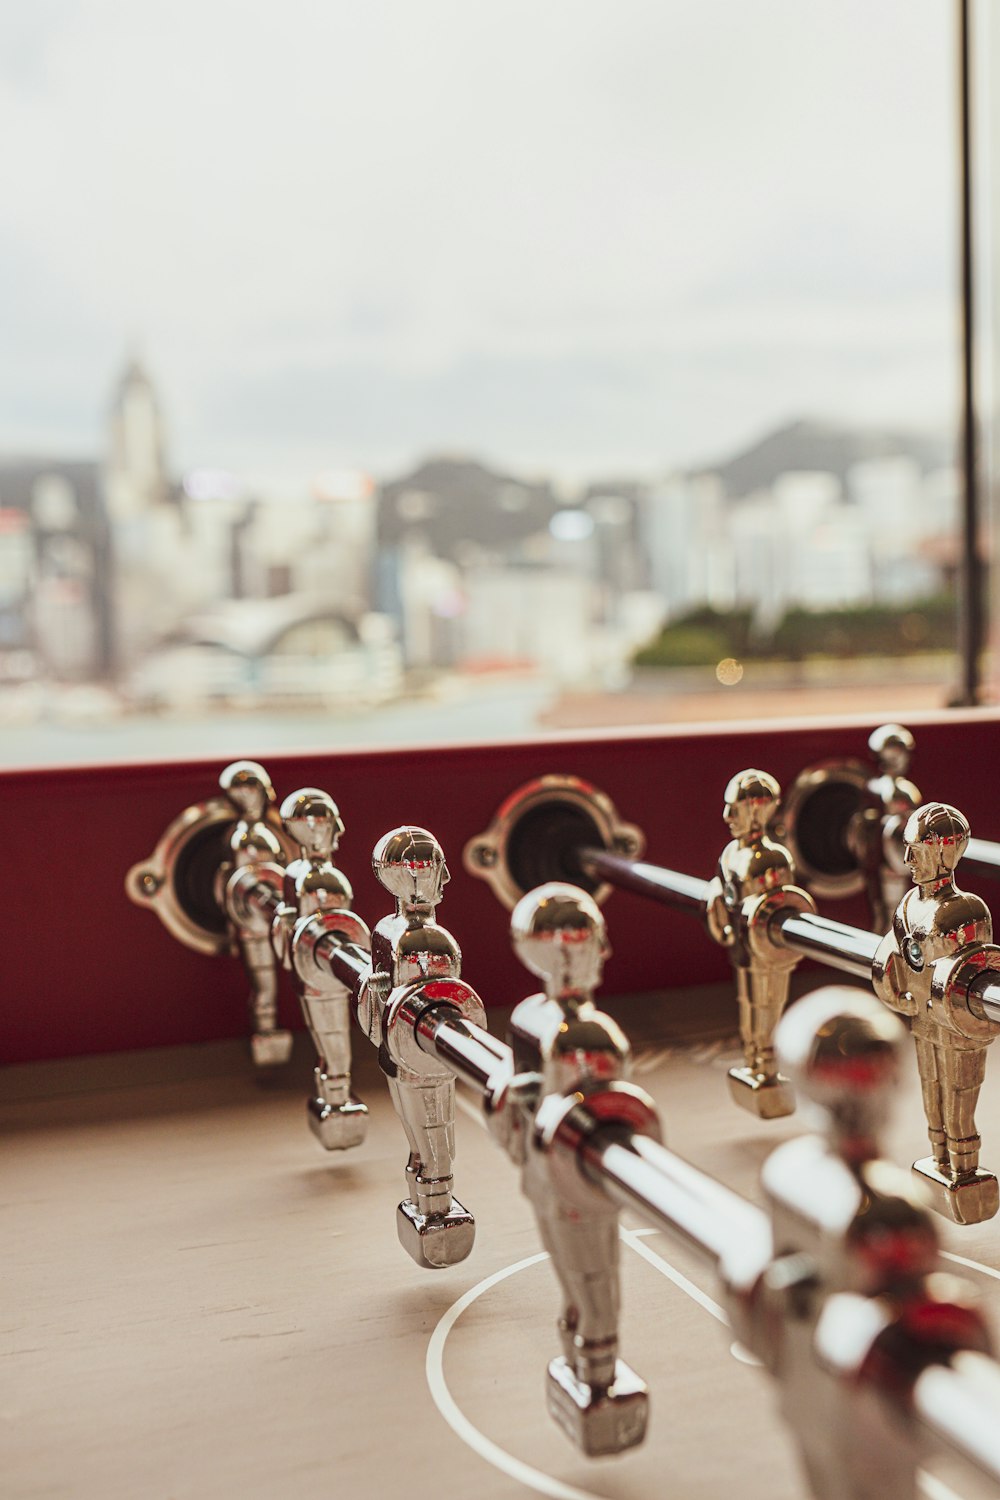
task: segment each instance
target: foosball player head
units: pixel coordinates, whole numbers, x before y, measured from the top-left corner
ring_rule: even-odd
[[[549,882],[521,898],[512,914],[510,929],[513,948],[519,961],[545,983],[546,993],[555,1000],[590,999],[602,980],[604,962],[611,955],[604,918],[592,897],[579,888],[562,882]]]
[[[434,835],[424,828],[406,825],[392,831],[379,840],[373,851],[372,860],[373,871],[380,884],[401,903],[404,910],[432,913],[443,897],[443,887],[451,879],[442,847]]]
[[[776,1032],[776,1045],[782,1067],[787,1071],[807,1114],[818,1116],[824,1134],[842,1157],[855,1163],[879,1157],[879,1141],[887,1123],[902,1070],[905,1030],[898,1020],[866,993],[835,985],[822,988],[795,1004],[783,1017]]]
[[[268,807],[276,801],[273,786],[267,773],[262,766],[255,762],[244,760],[232,763],[224,769],[219,778],[220,789],[246,821],[252,823],[262,820]]]
[[[879,770],[882,774],[894,777],[901,777],[907,774],[915,746],[914,737],[908,729],[898,724],[886,724],[875,729],[869,737],[868,746],[876,758]]]
[[[289,795],[281,805],[280,812],[283,827],[288,837],[298,845],[304,858],[321,862],[329,860],[338,847],[345,830],[345,826],[337,805],[328,794],[316,788],[309,787],[301,789]]]

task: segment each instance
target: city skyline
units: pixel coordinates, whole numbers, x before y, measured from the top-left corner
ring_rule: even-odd
[[[87,446],[64,451],[0,446],[0,467],[83,466],[100,471],[106,463],[118,390],[132,371],[148,382],[159,412],[167,476],[189,500],[223,499],[235,502],[308,498],[367,491],[403,483],[429,465],[466,466],[520,483],[548,486],[569,505],[603,483],[648,485],[675,476],[719,475],[731,500],[753,493],[753,473],[763,467],[759,483],[766,487],[779,474],[799,470],[844,472],[852,462],[906,453],[926,469],[952,463],[957,434],[945,427],[936,430],[912,425],[838,422],[829,415],[798,414],[750,433],[742,444],[706,455],[690,465],[657,465],[644,472],[640,467],[580,470],[571,477],[549,470],[525,470],[499,456],[470,450],[419,451],[395,468],[380,473],[360,467],[320,465],[310,471],[305,465],[286,471],[278,481],[256,483],[253,476],[212,463],[186,469],[175,463],[169,439],[169,403],[153,373],[143,362],[130,357],[120,365],[117,379],[108,383],[108,397],[102,423]],[[732,479],[741,476],[734,489]]]
[[[399,0],[319,12],[302,4],[248,17],[221,0],[130,8],[105,0],[54,0],[0,19],[0,125],[18,144],[0,214],[0,300],[6,335],[0,370],[0,451],[92,452],[103,431],[109,377],[136,343],[163,393],[175,470],[216,464],[269,483],[334,465],[367,468],[382,478],[433,452],[479,453],[487,462],[571,480],[601,471],[645,473],[721,459],[764,431],[805,412],[856,423],[946,430],[955,406],[954,195],[950,8],[929,5],[917,27],[904,0],[744,8],[730,0],[699,7],[592,4],[511,5],[493,14],[440,0],[414,11]]]

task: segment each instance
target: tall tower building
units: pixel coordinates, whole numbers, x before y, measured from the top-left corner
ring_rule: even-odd
[[[111,594],[115,665],[119,671],[126,671],[147,651],[174,628],[183,609],[179,580],[183,573],[183,517],[168,473],[163,420],[155,389],[145,369],[133,358],[127,365],[115,391],[111,411],[108,450],[104,468],[104,495],[112,542]]]
[[[154,388],[148,374],[137,360],[133,359],[127,365],[116,390],[112,406],[106,476],[106,495],[109,514],[113,522],[129,522],[168,500],[170,492],[166,461],[166,449],[162,417]]]

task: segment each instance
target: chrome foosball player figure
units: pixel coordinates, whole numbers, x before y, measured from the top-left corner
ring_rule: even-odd
[[[440,843],[426,829],[404,826],[385,835],[373,850],[372,863],[376,878],[395,899],[395,912],[378,923],[371,936],[371,975],[359,996],[358,1019],[378,1049],[379,1061],[410,1146],[406,1172],[407,1196],[397,1210],[397,1229],[402,1245],[419,1265],[445,1267],[466,1258],[474,1243],[474,1217],[453,1195],[455,1080],[453,1072],[433,1057],[407,1046],[404,1054],[394,1054],[394,1016],[403,1002],[449,1003],[472,1023],[485,1027],[485,1011],[477,994],[461,980],[461,951],[454,937],[436,922],[435,914],[449,875]]]
[[[975,1223],[993,1216],[1000,1205],[997,1176],[979,1167],[980,1138],[975,1126],[975,1110],[985,1074],[986,1049],[999,1029],[970,1000],[969,985],[983,970],[1000,968],[1000,949],[993,944],[992,920],[985,902],[955,886],[954,871],[968,844],[970,832],[966,818],[952,806],[937,802],[924,805],[910,816],[903,831],[904,857],[914,883],[896,908],[891,929],[878,949],[872,969],[876,994],[887,1006],[908,1018],[915,1043],[932,1156],[914,1164],[914,1171],[933,1187],[938,1204],[957,1223]]]
[[[249,1004],[252,1024],[251,1047],[253,1059],[258,1066],[271,1066],[286,1063],[291,1055],[292,1034],[277,1025],[277,965],[271,945],[268,920],[233,899],[233,883],[242,871],[251,870],[262,881],[280,889],[285,855],[280,842],[264,816],[276,799],[269,777],[259,764],[243,760],[226,767],[220,778],[219,786],[239,816],[228,842],[228,857],[218,869],[217,897],[229,920],[233,940],[242,957],[250,982]]]
[[[287,1061],[291,1050],[291,1035],[277,1025],[277,971],[268,938],[272,916],[280,901],[283,867],[297,852],[285,841],[269,777],[261,765],[245,760],[229,765],[218,779],[219,793],[184,808],[163,831],[152,854],[129,868],[124,885],[131,900],[155,913],[173,937],[198,953],[216,956],[239,952],[250,983],[251,1056],[260,1070]]]
[[[804,911],[816,910],[810,895],[795,885],[795,869],[788,850],[768,836],[767,828],[778,807],[781,789],[774,777],[754,769],[735,775],[726,788],[723,816],[734,837],[720,856],[718,871],[709,886],[706,914],[709,934],[729,950],[737,987],[741,1040],[746,1063],[729,1071],[730,1092],[736,1103],[765,1119],[792,1114],[795,1101],[775,1062],[773,1034],[787,1001],[791,973],[799,959],[794,953],[778,950],[767,938],[766,925],[777,899],[784,908],[794,904]]]
[[[991,1338],[968,1286],[938,1271],[940,1250],[934,1218],[912,1191],[910,1175],[882,1160],[879,1148],[899,1076],[904,1034],[894,1019],[857,991],[828,987],[795,1004],[778,1029],[778,1050],[791,1080],[823,1131],[780,1145],[765,1163],[762,1180],[771,1215],[775,1256],[757,1295],[757,1351],[780,1380],[782,1411],[795,1434],[814,1494],[824,1500],[914,1500],[926,1436],[899,1413],[923,1369],[965,1351],[988,1352]]]
[[[564,1309],[558,1325],[564,1353],[548,1366],[547,1403],[550,1414],[584,1453],[593,1456],[617,1452],[643,1441],[649,1408],[646,1386],[618,1356],[619,1290],[619,1213],[614,1203],[583,1179],[574,1163],[550,1146],[567,1113],[582,1104],[599,1116],[625,1119],[633,1130],[659,1137],[658,1119],[649,1097],[626,1083],[632,1051],[619,1025],[596,1008],[592,994],[600,982],[608,946],[604,921],[593,899],[574,886],[551,882],[526,895],[514,909],[510,928],[515,952],[526,967],[545,981],[545,991],[520,1002],[511,1016],[511,1038],[516,1072],[494,1110],[490,1126],[523,1172],[523,1184],[562,1290]]]
[[[271,934],[274,950],[286,968],[294,968],[292,938],[296,923],[317,914],[351,909],[353,895],[351,884],[331,860],[345,828],[338,809],[327,793],[308,787],[289,795],[280,808],[284,833],[301,850],[301,857],[285,867],[281,904],[273,920]],[[295,971],[303,1015],[316,1048],[315,1089],[307,1104],[309,1127],[326,1150],[342,1150],[358,1145],[366,1137],[368,1108],[351,1093],[350,1008],[347,987],[309,963],[304,972]]]
[[[874,929],[879,932],[888,930],[892,915],[907,889],[908,873],[904,863],[902,833],[907,820],[923,800],[917,788],[907,777],[914,746],[913,734],[902,725],[882,725],[869,736],[868,746],[877,760],[878,774],[868,782],[871,804],[855,814],[847,833],[847,844],[857,860],[864,877]]]

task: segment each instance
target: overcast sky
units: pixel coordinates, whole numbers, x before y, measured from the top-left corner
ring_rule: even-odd
[[[289,479],[344,462],[387,473],[429,451],[469,451],[517,469],[644,471],[725,454],[771,423],[802,414],[947,430],[956,401],[954,5],[947,0],[283,0],[23,0],[0,12],[0,451],[98,451],[111,386],[129,348],[138,347],[162,394],[174,467],[208,464]]]

